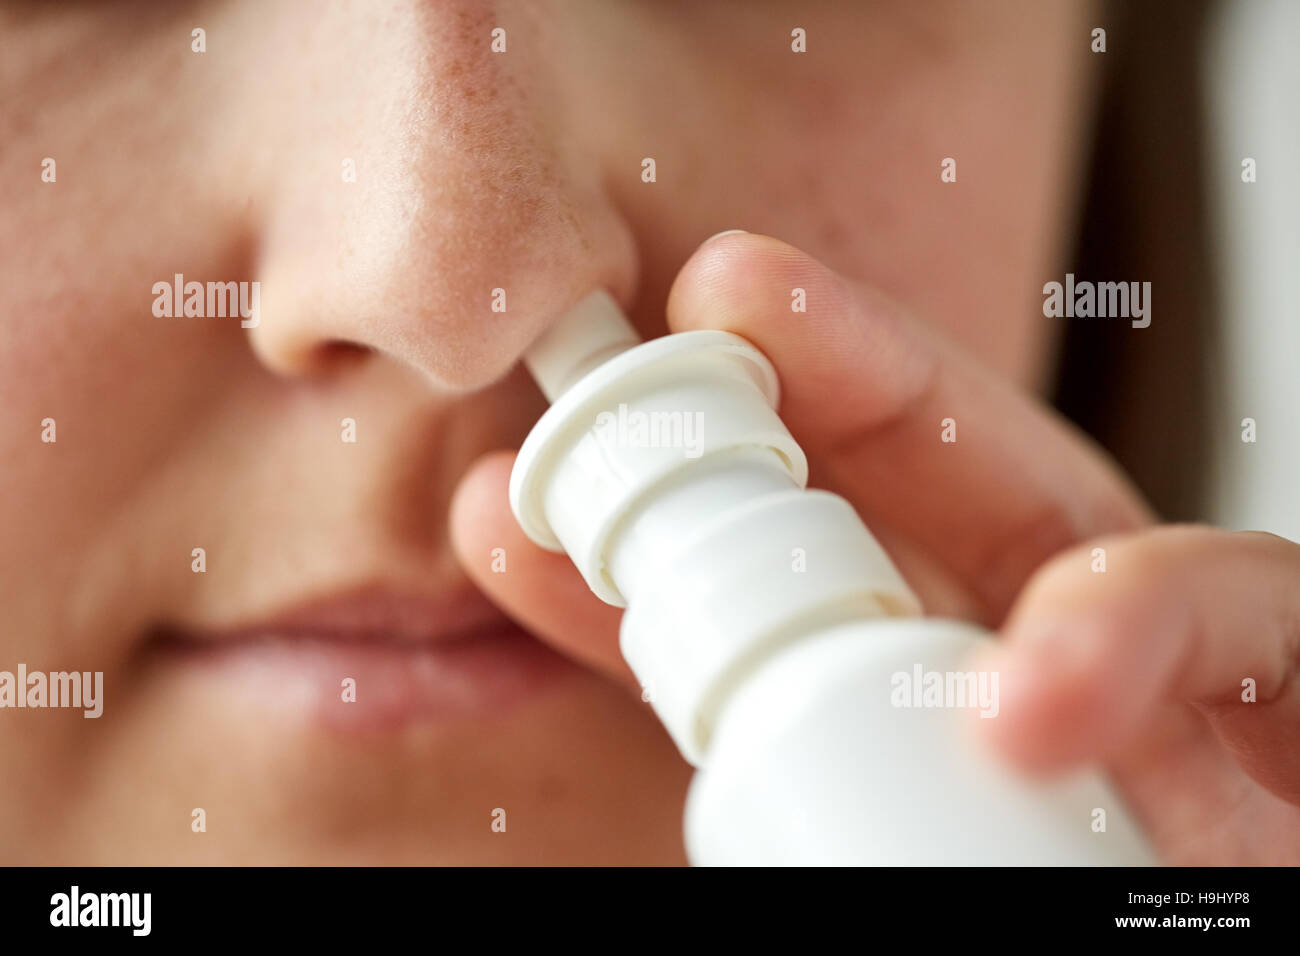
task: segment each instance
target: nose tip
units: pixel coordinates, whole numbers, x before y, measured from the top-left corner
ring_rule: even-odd
[[[470,391],[501,378],[534,342],[547,328],[578,313],[601,312],[623,316],[617,301],[630,302],[635,286],[635,251],[629,231],[607,210],[593,213],[606,221],[595,225],[581,224],[566,234],[555,228],[506,242],[498,241],[496,226],[477,212],[467,213],[464,227],[421,242],[408,236],[401,251],[380,262],[366,261],[364,252],[326,267],[329,252],[289,252],[267,258],[262,269],[263,309],[258,327],[249,330],[255,352],[266,366],[283,375],[307,375],[338,367],[362,354],[378,353],[419,370],[440,387]]]
[[[637,248],[630,227],[605,188],[606,172],[599,128],[573,128],[563,119],[577,110],[562,85],[539,81],[535,71],[551,69],[543,59],[495,55],[477,32],[420,30],[423,47],[399,36],[367,6],[358,6],[348,17],[368,17],[390,65],[385,70],[309,77],[316,86],[343,83],[337,102],[386,105],[383,110],[360,108],[342,124],[338,142],[322,142],[322,130],[297,131],[299,142],[311,142],[311,162],[333,149],[353,159],[351,181],[325,183],[309,177],[287,177],[268,193],[264,231],[256,243],[263,298],[261,322],[248,332],[263,364],[280,374],[301,375],[339,364],[333,360],[363,348],[414,367],[443,388],[472,391],[505,375],[542,331],[595,289],[604,289],[625,305],[631,302],[638,273]],[[275,145],[291,155],[296,148],[291,130]],[[315,100],[329,99],[328,91],[312,89]]]

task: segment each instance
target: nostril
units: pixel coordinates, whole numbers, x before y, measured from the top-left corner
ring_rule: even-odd
[[[374,354],[375,350],[373,347],[346,340],[339,339],[325,341],[317,348],[323,360],[331,361],[345,361],[356,360]]]
[[[324,341],[314,346],[302,356],[301,373],[313,377],[328,375],[354,367],[376,353],[375,349],[366,345],[342,339]]]

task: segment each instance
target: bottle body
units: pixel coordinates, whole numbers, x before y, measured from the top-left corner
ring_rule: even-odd
[[[904,619],[841,622],[783,647],[752,672],[719,712],[704,765],[692,783],[686,810],[686,845],[692,862],[701,865],[1146,865],[1152,862],[1141,836],[1103,777],[1090,772],[1051,782],[1029,781],[1006,768],[973,737],[977,721],[996,718],[996,682],[969,671],[969,655],[987,635],[975,627],[948,620]],[[915,683],[919,674],[928,687],[963,688],[964,700],[930,693]]]

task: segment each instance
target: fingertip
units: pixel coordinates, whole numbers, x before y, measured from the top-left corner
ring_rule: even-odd
[[[876,290],[843,277],[803,251],[777,239],[753,233],[732,233],[715,238],[698,249],[678,275],[668,297],[667,316],[670,329],[676,332],[715,329],[731,332],[751,341],[777,368],[782,385],[782,416],[813,445],[841,441],[846,434],[860,435],[878,425],[891,421],[921,398],[936,380],[937,358],[890,300]],[[838,415],[826,415],[826,394],[840,396]]]
[[[518,530],[514,518],[507,505],[509,480],[515,454],[509,451],[487,453],[475,461],[461,478],[452,494],[449,510],[449,533],[453,549],[463,564],[472,565],[467,559],[475,548],[487,539],[500,538],[504,532],[513,537]]]
[[[556,650],[636,691],[640,686],[619,653],[617,638],[621,610],[604,604],[595,598],[567,556],[546,551],[526,536],[506,502],[515,452],[493,452],[477,460],[463,476],[452,496],[449,530],[454,553],[468,577],[507,614]]]
[[[1003,721],[992,732],[995,746],[1023,767],[1044,771],[1054,771],[1079,764],[1104,762],[1132,741],[1160,696],[1165,662],[1158,657],[1163,641],[1142,609],[1138,606],[1095,612],[1083,609],[1057,614],[1044,611],[1018,614],[1001,650],[999,688]]]
[[[1055,699],[1050,675],[1045,675],[1021,654],[1005,648],[997,648],[984,653],[973,662],[976,673],[986,673],[996,680],[996,708],[990,717],[982,713],[972,718],[977,739],[1003,760],[1022,771],[1033,774],[1048,774],[1070,764],[1070,753],[1062,747],[1062,735],[1069,732],[1064,710],[1053,705]]]
[[[729,231],[710,238],[697,249],[676,277],[668,296],[667,313],[670,330],[677,332],[708,328],[719,328],[744,334],[773,316],[795,317],[807,314],[809,300],[824,306],[840,293],[838,276],[811,256],[781,240],[755,233]]]

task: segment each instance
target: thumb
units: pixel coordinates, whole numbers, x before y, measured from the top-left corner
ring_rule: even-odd
[[[466,573],[477,586],[512,619],[557,650],[639,692],[640,685],[622,658],[618,645],[618,629],[622,610],[606,604],[593,595],[568,557],[542,549],[524,535],[508,505],[509,478],[515,455],[504,451],[483,456],[469,469],[454,493],[450,509],[450,530],[453,549]]]

